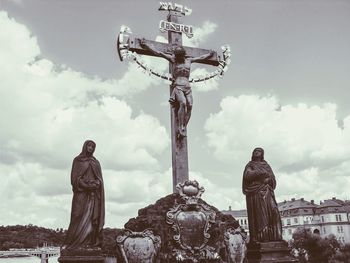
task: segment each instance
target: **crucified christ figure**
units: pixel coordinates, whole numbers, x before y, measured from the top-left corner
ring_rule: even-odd
[[[210,52],[201,56],[196,57],[192,57],[186,56],[186,50],[181,46],[177,46],[174,50],[172,54],[167,54],[156,49],[151,45],[146,43],[146,42],[143,38],[140,42],[141,46],[153,52],[153,53],[166,59],[174,66],[173,71],[173,84],[174,88],[170,97],[169,101],[172,105],[176,105],[178,102],[177,120],[178,118],[178,134],[177,134],[179,138],[186,136],[186,128],[190,118],[193,104],[193,100],[191,88],[189,82],[191,63],[199,61],[211,57],[214,53],[214,51],[210,51]]]

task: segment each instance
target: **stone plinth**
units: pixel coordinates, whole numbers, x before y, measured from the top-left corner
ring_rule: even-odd
[[[61,254],[58,260],[61,263],[85,263],[83,262],[90,263],[103,263],[105,262],[104,257],[102,254],[102,250],[100,249],[84,249],[80,248],[82,249],[63,249],[61,250]]]
[[[185,229],[187,225],[182,221],[179,229],[175,228],[176,223],[170,225],[169,220],[174,214],[174,219],[178,214],[178,218],[184,218],[189,217],[191,220],[196,217],[192,216],[191,212],[179,212],[178,208],[185,204],[184,199],[178,194],[174,193],[160,199],[154,204],[139,210],[137,217],[129,220],[125,225],[125,229],[141,233],[147,229],[151,229],[154,235],[158,236],[161,240],[160,245],[159,252],[156,259],[163,263],[171,263],[176,262],[174,253],[178,252],[176,256],[191,257],[182,250],[187,245],[192,245],[191,241],[194,237],[188,232],[193,228]],[[223,214],[216,208],[208,204],[200,198],[196,207],[204,207],[210,212],[215,214],[215,217],[210,218],[210,224],[206,230],[206,234],[199,231],[192,234],[197,235],[203,234],[199,237],[203,239],[203,237],[208,240],[204,240],[205,246],[209,249],[203,253],[210,254],[217,254],[221,259],[210,259],[194,261],[192,262],[217,262],[221,260],[226,262],[229,256],[226,248],[225,235],[230,228],[235,229],[239,227],[238,223],[232,216]],[[119,254],[117,261],[123,262],[123,256]],[[199,211],[199,215],[203,215],[206,213]],[[178,240],[183,243],[181,247]],[[182,233],[175,232],[176,229]],[[184,253],[181,255],[181,249]],[[179,234],[178,239],[175,238]]]
[[[247,246],[248,250],[247,251],[247,258],[249,263],[291,263],[298,262],[298,260],[294,258],[290,255],[290,250],[286,241],[271,241],[271,242],[253,243],[249,243]]]

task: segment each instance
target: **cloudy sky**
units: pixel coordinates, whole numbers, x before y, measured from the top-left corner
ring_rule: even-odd
[[[144,74],[132,63],[118,61],[116,50],[116,37],[122,24],[128,25],[136,36],[164,42],[166,36],[158,30],[159,21],[166,17],[166,12],[158,11],[159,1],[115,0],[0,0],[0,225],[19,224],[34,224],[47,227],[68,227],[72,194],[70,183],[70,171],[73,158],[80,153],[83,142],[92,138],[97,144],[95,155],[102,165],[106,195],[106,227],[121,227],[128,219],[137,215],[137,210],[170,193],[172,189],[169,107],[167,102],[169,94],[168,84]],[[349,101],[350,73],[350,2],[346,0],[228,0],[212,1],[176,1],[193,9],[192,14],[182,20],[184,24],[194,25],[194,36],[191,40],[184,37],[184,44],[220,51],[221,44],[230,44],[232,51],[232,62],[225,78],[193,86],[194,108],[188,132],[190,178],[198,180],[206,189],[203,198],[220,209],[241,209],[245,207],[245,199],[241,190],[242,172],[255,146],[265,148],[265,158],[273,168],[278,182],[276,192],[278,201],[295,197],[318,201],[334,197],[350,200],[350,105]],[[159,59],[143,58],[147,64],[165,72],[168,64]],[[214,67],[194,66],[193,75],[206,71],[215,71]]]

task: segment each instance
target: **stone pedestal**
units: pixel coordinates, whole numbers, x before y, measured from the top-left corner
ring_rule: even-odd
[[[230,229],[237,229],[239,226],[238,222],[230,215],[224,215],[216,208],[208,204],[193,193],[193,188],[186,186],[183,190],[191,193],[191,195],[184,195],[174,193],[160,199],[154,204],[139,210],[137,217],[129,220],[125,225],[126,232],[130,231],[135,232],[129,237],[136,236],[143,236],[146,229],[152,230],[152,233],[159,238],[159,248],[155,252],[156,262],[166,263],[185,262],[203,262],[207,263],[228,262],[229,255],[231,251],[226,247],[226,239],[229,239]],[[141,247],[145,245],[131,246],[122,242],[126,235],[122,233],[117,237],[118,247],[117,254],[118,252],[117,262],[125,262],[125,257],[132,258],[137,258]],[[149,240],[145,239],[142,244],[150,244]],[[149,263],[154,261],[138,261],[144,263]],[[142,252],[145,256],[149,251]],[[129,262],[138,262],[130,260]],[[195,203],[194,207],[191,203]]]
[[[102,250],[100,249],[63,249],[62,248],[60,257],[58,258],[58,262],[63,263],[103,263],[105,262],[104,257],[102,254]]]
[[[286,241],[271,241],[271,242],[253,243],[249,243],[247,246],[247,258],[249,263],[295,263],[299,261],[290,255],[290,250]]]

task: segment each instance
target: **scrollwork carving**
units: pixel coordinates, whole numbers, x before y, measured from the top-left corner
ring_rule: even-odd
[[[136,263],[140,262],[147,263],[154,263],[160,248],[161,241],[160,237],[154,235],[152,230],[147,229],[142,232],[134,232],[130,230],[125,230],[123,234],[117,237],[116,241],[125,263]]]
[[[210,235],[208,232],[211,226],[215,221],[216,213],[207,205],[202,202],[199,202],[201,196],[204,191],[204,188],[199,186],[196,181],[187,181],[176,186],[182,199],[186,203],[177,205],[169,210],[167,214],[166,222],[171,225],[174,232],[173,239],[177,245],[177,248],[173,251],[174,257],[177,261],[192,260],[193,263],[203,259],[212,260],[218,260],[219,256],[215,249],[207,245]]]
[[[228,228],[225,232],[224,239],[228,258],[227,261],[229,263],[243,263],[245,258],[247,249],[246,246],[247,237],[240,227],[236,229],[232,228]]]

